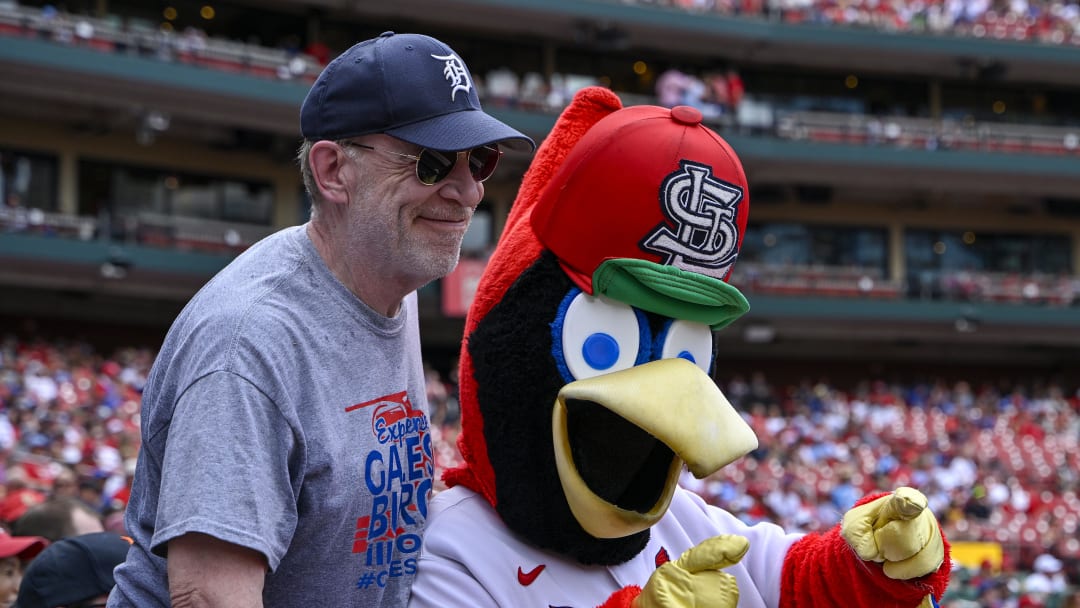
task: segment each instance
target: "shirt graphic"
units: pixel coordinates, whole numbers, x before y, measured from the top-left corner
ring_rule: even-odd
[[[378,445],[363,457],[363,489],[373,497],[371,512],[358,517],[352,552],[362,557],[364,567],[357,583],[357,588],[385,587],[389,579],[414,574],[422,544],[420,531],[427,516],[427,506],[432,488],[433,458],[427,418],[423,411],[413,408],[405,390],[347,407],[346,412],[366,410],[371,412],[371,431]]]

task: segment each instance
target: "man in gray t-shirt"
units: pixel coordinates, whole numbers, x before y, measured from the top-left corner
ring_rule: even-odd
[[[426,36],[387,33],[352,47],[325,68],[302,105],[300,167],[312,204],[311,222],[270,235],[233,261],[195,296],[172,326],[148,380],[143,399],[142,444],[125,523],[134,543],[125,562],[117,568],[109,608],[179,605],[234,606],[404,606],[420,552],[432,481],[432,457],[414,290],[450,271],[456,263],[461,240],[499,157],[499,143],[533,147],[529,138],[482,112],[465,64],[447,45]]]

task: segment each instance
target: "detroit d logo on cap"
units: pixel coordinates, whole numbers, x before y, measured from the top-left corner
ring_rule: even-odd
[[[432,54],[431,57],[437,60],[445,62],[443,70],[444,77],[451,85],[451,100],[454,101],[457,92],[462,91],[468,94],[472,88],[470,76],[462,60],[454,54],[440,56]]]
[[[666,224],[661,224],[641,242],[644,247],[665,256],[664,264],[722,279],[726,276],[738,253],[738,229],[736,223],[738,204],[744,197],[743,188],[714,178],[711,167],[683,159],[680,164],[681,170],[668,175],[661,185],[659,198],[665,215],[676,224],[674,232]]]

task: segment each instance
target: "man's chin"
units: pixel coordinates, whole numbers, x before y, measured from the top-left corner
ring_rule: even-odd
[[[429,247],[424,255],[412,256],[412,263],[404,265],[403,270],[416,278],[421,286],[446,276],[456,268],[460,257],[460,240],[453,248],[443,247]]]

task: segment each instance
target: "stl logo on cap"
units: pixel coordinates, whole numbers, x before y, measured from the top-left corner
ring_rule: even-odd
[[[680,163],[681,170],[669,174],[661,184],[659,197],[665,216],[676,224],[674,232],[663,222],[641,242],[643,247],[664,256],[663,263],[723,279],[738,256],[738,228],[736,222],[739,202],[743,199],[743,188],[714,178],[711,167],[683,159]]]
[[[462,60],[454,54],[442,56],[432,54],[431,57],[437,60],[445,62],[443,73],[445,78],[451,85],[451,101],[454,101],[457,92],[461,91],[467,94],[471,91],[472,85],[469,74]]]

